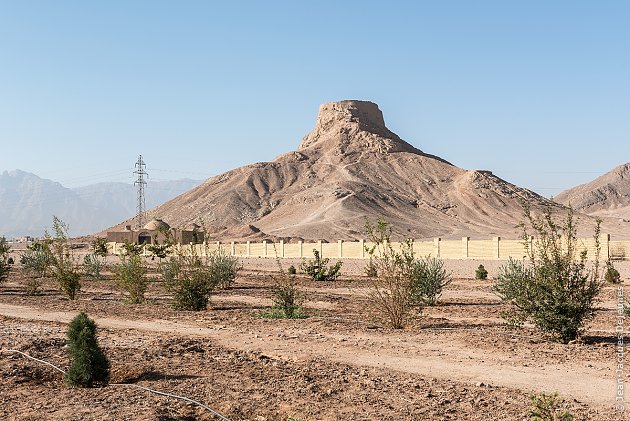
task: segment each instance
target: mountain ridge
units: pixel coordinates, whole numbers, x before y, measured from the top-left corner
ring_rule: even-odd
[[[610,171],[588,182],[564,191],[557,195],[554,199],[559,203],[570,206],[579,211],[591,215],[603,217],[609,217],[630,220],[630,161],[616,167]]]
[[[376,104],[368,101],[347,100],[324,104],[320,107],[314,129],[303,138],[297,149],[280,155],[272,161],[247,165],[207,179],[201,185],[150,211],[147,216],[162,218],[172,226],[181,227],[193,222],[206,226],[210,239],[231,240],[270,238],[321,240],[352,239],[364,238],[364,219],[382,217],[392,223],[395,236],[419,238],[482,235],[518,235],[516,228],[522,217],[520,201],[525,200],[536,209],[548,206],[560,206],[536,193],[505,181],[488,171],[460,169],[442,158],[426,153],[400,138],[386,127],[381,111]],[[117,225],[118,229],[132,221],[127,221]]]
[[[4,171],[0,173],[0,236],[15,237],[28,235],[37,237],[43,235],[45,230],[50,228],[53,214],[57,216],[69,225],[70,236],[93,234],[123,219],[134,215],[136,211],[136,193],[133,185],[120,182],[102,182],[74,188],[67,188],[58,182],[40,177],[35,174],[21,170]],[[180,180],[149,181],[147,196],[147,206],[153,207],[187,190],[200,182],[195,180],[184,179]]]

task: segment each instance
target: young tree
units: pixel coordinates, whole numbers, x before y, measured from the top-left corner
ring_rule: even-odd
[[[91,253],[84,256],[83,269],[84,275],[88,278],[98,280],[102,279],[103,277],[101,273],[105,267],[106,257],[108,253],[107,240],[101,237],[97,237],[90,244]]]
[[[97,237],[91,242],[90,246],[92,253],[96,256],[104,258],[108,255],[107,239],[102,237]]]
[[[188,253],[179,253],[171,257],[159,267],[167,288],[174,293],[174,309],[198,311],[206,309],[212,292],[218,287],[227,288],[231,286],[235,279],[240,268],[237,258],[228,255],[221,250],[210,252],[206,251],[205,256],[198,256],[193,245]]]
[[[444,287],[451,282],[452,276],[444,267],[444,260],[428,256],[417,260],[413,248],[413,243],[410,239],[402,243],[399,249],[395,249],[390,242],[391,228],[387,222],[379,218],[375,225],[366,220],[366,231],[372,246],[364,248],[370,257],[371,276],[367,278],[370,288],[368,299],[372,311],[393,328],[403,328],[412,317],[420,315],[424,306],[429,305],[435,305]]]
[[[340,274],[340,270],[343,263],[342,261],[338,261],[332,266],[327,266],[330,260],[327,258],[321,258],[319,251],[313,248],[314,259],[310,260],[304,260],[300,265],[300,270],[307,274],[315,281],[334,281]]]
[[[395,329],[403,328],[412,317],[421,314],[424,305],[424,301],[414,285],[414,273],[417,269],[412,243],[408,241],[403,244],[399,251],[393,248],[390,241],[391,233],[391,226],[380,217],[374,225],[366,219],[365,225],[368,238],[374,245],[364,248],[369,255],[376,275],[368,278],[369,290],[367,294],[368,302],[368,308],[375,317]]]
[[[572,210],[568,211],[565,220],[559,223],[554,221],[551,208],[547,208],[541,217],[533,216],[528,206],[524,206],[524,216],[537,235],[532,248],[526,224],[522,224],[524,245],[530,261],[518,261],[510,259],[505,265],[501,266],[493,287],[494,291],[506,302],[511,304],[511,310],[503,314],[510,325],[519,326],[526,321],[530,321],[543,331],[553,333],[563,344],[575,339],[584,325],[594,314],[596,300],[602,286],[599,273],[600,233],[600,220],[596,222],[594,237],[596,250],[591,265],[587,264],[587,250],[579,250],[576,225]]]
[[[486,280],[488,275],[488,271],[485,269],[484,265],[480,264],[476,270],[475,273],[475,279],[482,280]]]
[[[567,410],[563,408],[565,401],[556,392],[549,394],[544,392],[536,395],[530,395],[529,398],[532,406],[529,412],[532,421],[572,421],[574,418],[572,414]]]
[[[180,310],[200,311],[206,309],[211,295],[216,286],[216,284],[212,277],[211,269],[207,263],[207,258],[203,258],[196,256],[194,252],[189,255],[180,254],[172,256],[160,266],[161,274],[166,286],[173,294],[173,308]]]
[[[51,277],[57,281],[59,285],[59,289],[67,295],[71,300],[75,299],[77,292],[81,289],[80,280],[80,276],[74,256],[68,242],[68,226],[56,216],[53,216],[53,229],[55,234],[51,242],[52,263],[50,266]]]
[[[147,276],[148,268],[146,263],[140,255],[135,253],[121,255],[121,262],[114,265],[112,270],[116,284],[128,294],[128,302],[131,304],[139,304],[144,302],[145,298],[144,296],[148,288],[149,280]]]
[[[11,248],[10,246],[4,237],[0,237],[0,284],[7,279],[9,273],[11,269],[11,265],[9,260],[9,256]]]
[[[53,259],[51,249],[51,244],[52,240],[49,238],[43,238],[45,239],[33,241],[21,255],[20,258],[20,263],[23,270],[33,276],[40,278],[47,276],[48,271]]]
[[[42,278],[49,276],[49,269],[53,259],[51,249],[51,238],[43,238],[45,239],[35,241],[28,245],[26,250],[20,254],[20,262],[22,270],[26,275],[25,280],[26,295],[36,295],[40,293],[41,289]]]
[[[207,260],[207,265],[210,267],[211,271],[212,282],[219,288],[223,289],[227,289],[232,286],[239,272],[242,268],[237,257],[228,254],[223,249],[219,248],[219,249],[209,253],[206,253],[208,257]]]
[[[122,246],[124,254],[124,255],[128,256],[135,255],[141,255],[144,249],[144,245],[139,245],[125,240]]]
[[[424,258],[415,260],[414,267],[410,275],[413,294],[416,295],[415,301],[423,300],[426,305],[433,306],[437,304],[437,301],[441,295],[443,288],[450,284],[452,280],[452,276],[444,267],[444,261],[438,258],[428,256]],[[407,246],[410,248],[413,246]]]
[[[609,258],[606,262],[606,266],[604,278],[606,282],[614,284],[618,284],[621,283],[621,277],[619,272],[614,266],[611,260]]]
[[[68,352],[70,361],[70,366],[65,376],[65,380],[68,385],[72,387],[91,387],[97,384],[108,384],[110,365],[108,360],[98,343],[96,335],[96,324],[83,311],[70,322],[67,334],[69,342]]]
[[[152,254],[152,260],[157,256],[161,265],[162,260],[172,253],[172,248],[174,244],[173,238],[171,232],[163,226],[158,227],[158,232],[162,234],[165,238],[162,244],[159,244],[156,238],[153,244],[148,245],[147,250]]]

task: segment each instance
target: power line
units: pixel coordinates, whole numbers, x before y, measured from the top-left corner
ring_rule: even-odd
[[[142,155],[139,155],[138,160],[135,165],[136,169],[133,173],[137,175],[137,178],[134,184],[137,188],[137,213],[136,218],[137,226],[138,230],[142,229],[143,225],[143,220],[145,216],[145,199],[144,188],[147,183],[144,177],[149,175],[145,170],[146,165],[143,160]]]

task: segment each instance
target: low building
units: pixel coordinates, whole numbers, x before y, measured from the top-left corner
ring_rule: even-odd
[[[129,224],[122,231],[107,231],[107,242],[121,243],[128,242],[138,244],[159,244],[164,243],[169,238],[175,243],[181,244],[200,243],[204,241],[204,233],[197,224],[192,224],[184,229],[178,229],[172,228],[164,221],[156,218],[149,222],[141,230],[133,230]]]

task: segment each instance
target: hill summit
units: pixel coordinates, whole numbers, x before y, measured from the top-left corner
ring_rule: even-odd
[[[570,205],[575,209],[581,212],[602,217],[612,217],[630,220],[630,162],[618,166],[609,172],[588,183],[583,184],[567,190],[559,194],[555,199],[559,203]]]
[[[302,150],[310,148],[325,149],[333,149],[340,153],[359,150],[363,151],[368,150],[381,153],[392,152],[420,152],[399,137],[385,126],[383,115],[377,104],[366,101],[347,100],[336,102],[327,103],[320,106],[315,129],[303,138],[298,150]]]
[[[386,127],[382,112],[376,104],[368,101],[349,100],[321,104],[314,129],[303,138],[297,150],[282,155],[270,162],[251,164],[208,179],[200,186],[150,211],[148,216],[162,218],[176,228],[195,222],[209,228],[209,238],[222,240],[268,238],[327,240],[364,238],[364,219],[382,217],[393,224],[395,236],[413,238],[470,236],[477,233],[481,235],[518,235],[514,227],[520,222],[522,213],[519,200],[529,201],[534,207],[549,204],[548,200],[529,190],[515,186],[486,171],[469,171],[459,168],[440,158],[423,152],[400,138]]]

